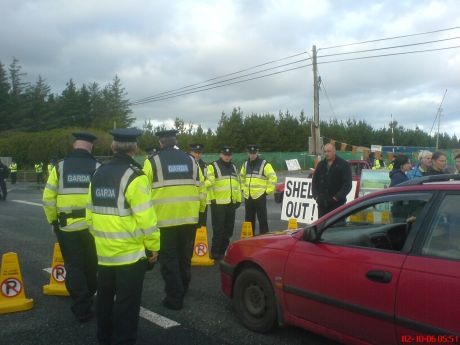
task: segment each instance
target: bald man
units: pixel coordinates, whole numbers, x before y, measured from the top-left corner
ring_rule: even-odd
[[[312,194],[318,205],[318,218],[346,203],[346,195],[350,192],[352,184],[352,176],[349,164],[343,159],[337,156],[335,147],[331,144],[326,144],[324,147],[324,159],[319,162],[314,172],[312,184]]]

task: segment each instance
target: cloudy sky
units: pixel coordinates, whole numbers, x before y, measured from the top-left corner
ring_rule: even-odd
[[[417,125],[426,131],[430,131],[444,92],[448,90],[442,108],[441,131],[460,136],[460,48],[412,54],[326,63],[335,60],[402,52],[460,46],[460,28],[434,33],[335,48],[329,47],[352,43],[460,27],[460,7],[457,0],[429,1],[338,1],[315,0],[309,1],[230,0],[188,1],[137,0],[125,1],[109,0],[89,1],[39,0],[33,1],[1,0],[0,61],[8,66],[14,57],[18,58],[29,81],[34,82],[40,73],[55,92],[61,92],[71,77],[78,84],[97,82],[105,86],[116,74],[120,77],[130,100],[134,101],[276,60],[281,61],[194,86],[194,88],[289,63],[290,65],[251,75],[243,79],[310,64],[312,44],[318,48],[318,69],[323,85],[320,95],[320,115],[322,119],[364,119],[377,128],[388,125],[391,116],[406,128],[413,128]],[[313,80],[311,66],[276,75],[206,91],[134,106],[133,111],[139,125],[149,119],[155,122],[166,122],[177,117],[215,129],[222,110],[229,114],[233,107],[240,106],[245,114],[275,112],[287,109],[296,116],[302,109],[309,115],[313,113],[312,90]],[[433,43],[379,50],[375,49],[420,43],[439,40]],[[363,50],[372,51],[342,55],[336,54]]]

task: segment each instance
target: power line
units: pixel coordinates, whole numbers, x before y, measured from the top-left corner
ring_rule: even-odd
[[[136,100],[133,102],[143,101],[154,97],[181,90],[190,88],[201,84],[219,79],[244,72],[263,66],[282,61],[296,57],[301,55],[308,54],[306,50],[305,52],[298,53],[293,55],[278,59],[270,61],[253,66],[234,72],[215,77],[196,83],[181,87],[182,88],[173,89],[166,91],[147,97]]]
[[[460,28],[460,26],[455,26],[457,27],[454,27],[442,29],[430,31],[420,33],[403,35],[390,37],[371,40],[364,41],[338,45],[321,48],[317,49],[319,50],[323,50],[337,48],[363,44],[377,42],[388,40],[403,38],[416,36],[429,34],[447,31],[458,29]]]
[[[374,58],[379,57],[383,57],[401,55],[412,54],[417,53],[428,52],[446,50],[460,48],[460,46],[451,46],[453,47],[449,47],[437,48],[429,49],[413,51],[394,53],[367,56],[344,59],[335,60],[319,62],[316,64],[323,64],[339,62],[358,60]]]
[[[260,76],[236,81],[220,85],[216,85],[212,87],[206,87],[212,84],[202,86],[196,90],[185,90],[182,92],[172,95],[166,95],[159,97],[131,103],[131,105],[137,105],[169,99],[186,95],[200,92],[214,89],[226,86],[245,82],[258,79],[287,72],[298,69],[307,67],[313,64],[309,64],[267,74]],[[334,60],[328,61],[318,62],[318,64],[323,64],[339,62],[358,60],[399,55],[403,55],[426,52],[445,50],[460,48],[460,46],[453,46],[451,47],[438,48],[404,52],[394,53],[375,55],[345,59]],[[238,79],[252,74],[256,74],[256,72],[250,74],[242,76],[229,79],[230,80]],[[212,83],[215,84],[220,84],[218,83]],[[223,81],[219,83],[223,83]]]
[[[339,53],[323,55],[319,55],[318,58],[329,57],[334,56],[345,55],[361,53],[367,52],[384,50],[400,48],[405,47],[421,45],[440,42],[458,39],[460,38],[460,36],[456,36],[458,37],[454,37],[443,39],[430,41],[414,43],[410,44],[401,45],[386,47],[377,48],[364,50],[348,52]]]
[[[182,95],[183,92],[198,90],[204,88],[211,86],[242,78],[252,75],[258,74],[283,67],[291,65],[310,60],[310,58],[306,58],[308,59],[303,59],[288,63],[268,68],[258,71],[235,77],[212,83],[210,83],[205,85],[192,88],[187,88],[186,90],[170,92],[155,96],[147,97],[143,99],[136,101],[132,103],[134,105],[138,103],[144,103],[150,101],[154,101],[165,96],[173,96]]]
[[[242,80],[240,80],[225,84],[221,85],[217,85],[212,87],[207,88],[193,91],[184,91],[182,94],[169,96],[167,95],[160,99],[150,100],[145,101],[141,102],[137,102],[136,104],[132,104],[132,105],[136,105],[160,101],[185,95],[190,94],[196,93],[204,91],[218,88],[226,86],[245,82],[262,78],[287,72],[299,69],[309,67],[307,66],[312,66],[312,64],[306,64],[308,65],[303,65],[284,70],[271,73],[260,76],[255,77]]]
[[[335,113],[334,109],[330,100],[325,86],[324,81],[325,80],[321,79],[320,89],[325,93],[328,103],[334,117],[337,117]]]

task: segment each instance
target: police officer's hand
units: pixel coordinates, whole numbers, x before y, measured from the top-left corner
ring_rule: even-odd
[[[56,234],[59,229],[59,223],[56,221],[54,221],[51,225],[51,229],[53,234]]]
[[[152,251],[150,256],[148,256],[148,260],[151,264],[156,262],[158,259],[158,254],[160,254],[156,251]]]

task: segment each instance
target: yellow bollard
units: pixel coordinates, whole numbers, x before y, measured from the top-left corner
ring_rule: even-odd
[[[0,314],[28,310],[33,308],[33,299],[27,299],[25,295],[25,291],[17,254],[12,252],[3,254],[2,259],[0,279]]]
[[[245,222],[242,224],[241,239],[253,237],[252,224],[251,222]]]
[[[214,260],[210,259],[209,254],[209,249],[207,235],[207,231],[205,225],[197,230],[195,239],[193,255],[191,262],[192,266],[214,266]]]
[[[69,292],[66,288],[65,283],[66,271],[64,266],[64,262],[60,248],[59,244],[55,243],[53,255],[51,271],[50,278],[50,283],[43,286],[43,293],[47,295],[69,296]]]
[[[289,219],[288,224],[288,229],[298,229],[298,225],[297,220],[298,219],[293,218]]]

